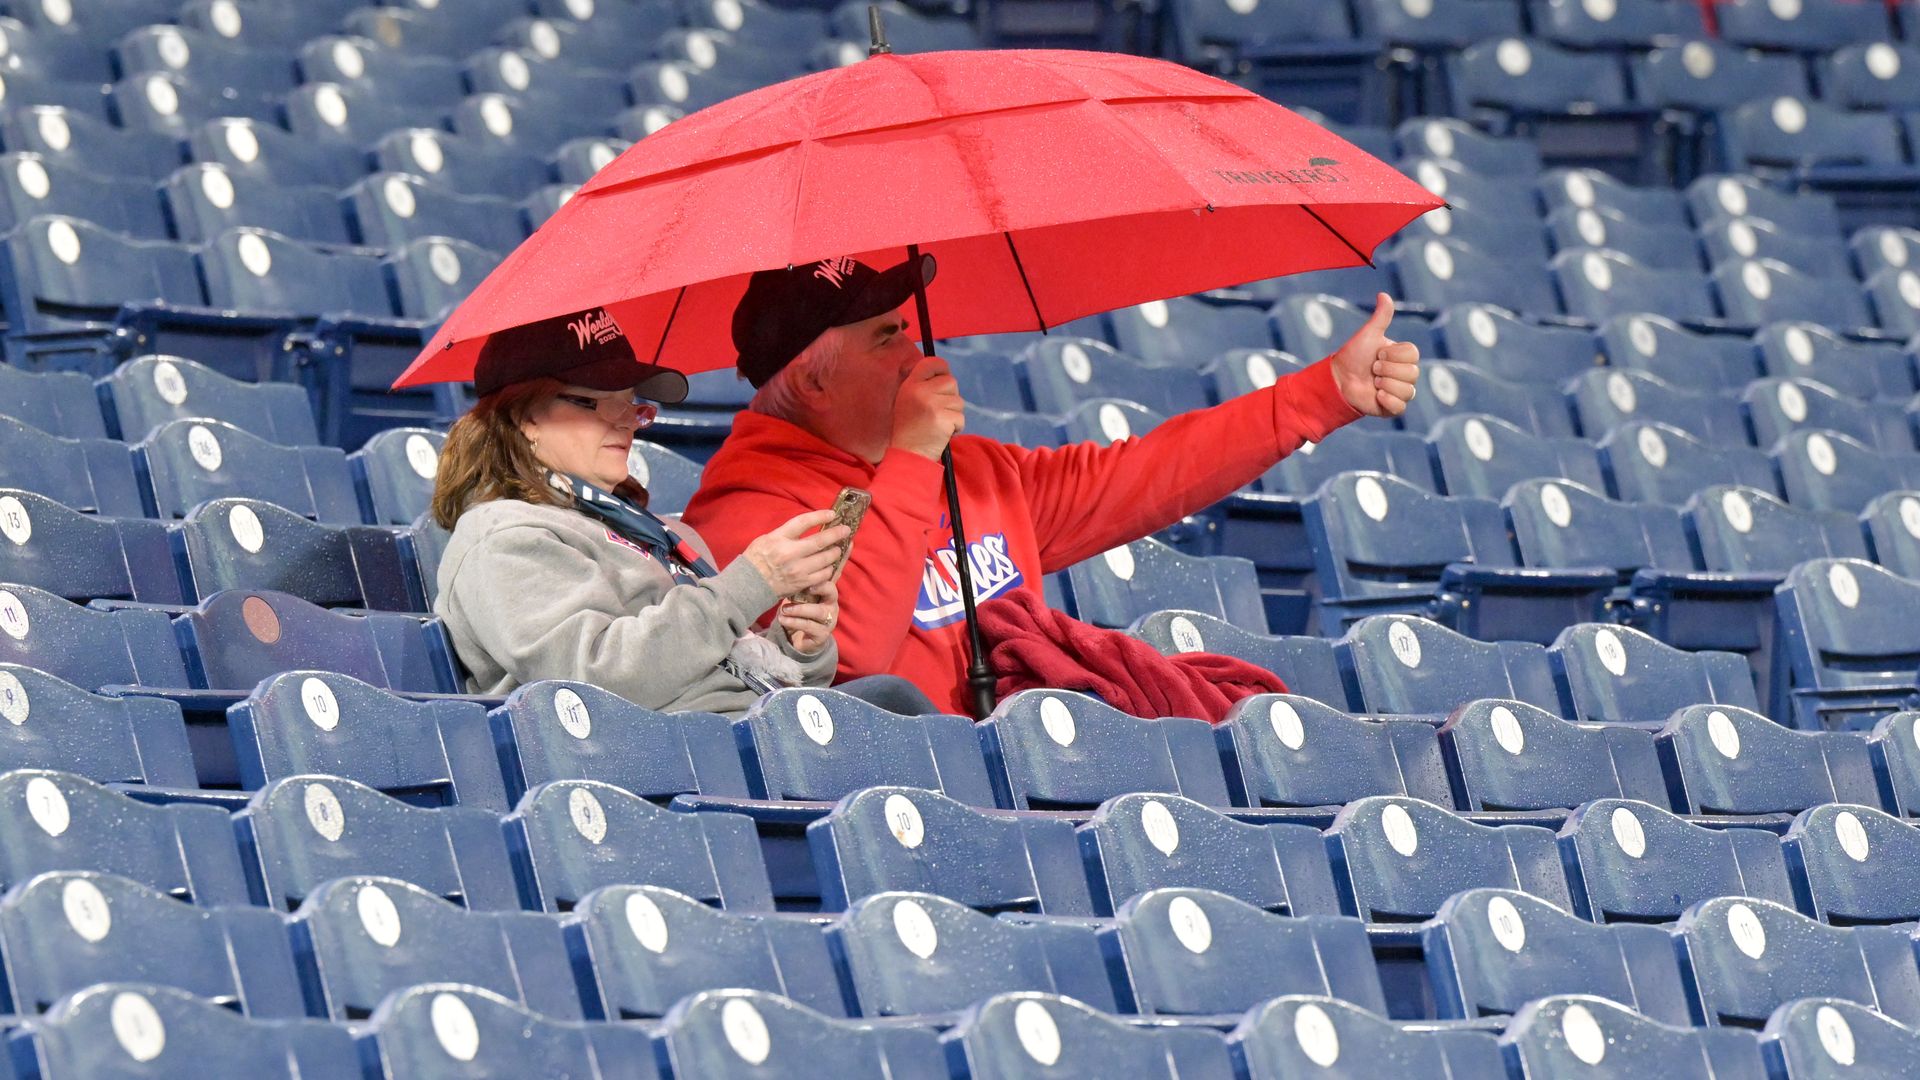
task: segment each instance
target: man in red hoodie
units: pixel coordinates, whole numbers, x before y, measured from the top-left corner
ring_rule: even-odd
[[[968,715],[966,636],[940,458],[951,441],[975,596],[980,602],[1018,590],[1040,590],[1043,576],[1155,531],[1220,500],[1292,452],[1361,416],[1399,416],[1415,392],[1418,350],[1384,336],[1394,305],[1383,293],[1369,322],[1331,356],[1254,393],[1171,419],[1143,437],[1050,449],[1028,449],[964,435],[964,404],[945,360],[922,355],[902,312],[919,277],[932,280],[932,259],[878,271],[845,257],[754,275],[732,321],[739,371],[759,392],[704,471],[701,488],[683,515],[724,563],[773,523],[831,504],[842,486],[865,488],[874,497],[840,581],[839,679],[889,672],[910,679],[946,711]]]

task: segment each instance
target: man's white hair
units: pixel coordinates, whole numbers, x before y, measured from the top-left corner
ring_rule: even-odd
[[[840,363],[844,357],[844,328],[834,327],[824,332],[758,390],[748,406],[751,410],[796,423],[805,410],[802,381],[810,381],[821,386],[831,386],[839,374]]]

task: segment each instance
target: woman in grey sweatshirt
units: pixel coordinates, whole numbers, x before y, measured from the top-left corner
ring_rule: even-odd
[[[652,400],[678,402],[687,392],[683,375],[637,362],[624,337],[602,311],[496,333],[481,353],[475,378],[479,401],[452,427],[438,465],[433,515],[452,534],[439,566],[436,608],[468,673],[470,692],[502,695],[524,683],[550,678],[590,682],[652,709],[741,715],[766,690],[789,685],[827,686],[838,661],[831,631],[839,613],[834,565],[845,527],[819,529],[833,517],[829,509],[801,515],[762,537],[731,563],[715,573],[703,542],[683,526],[670,526],[645,511],[646,492],[626,473],[634,433],[658,412]],[[756,633],[753,623],[780,602],[773,624]]]

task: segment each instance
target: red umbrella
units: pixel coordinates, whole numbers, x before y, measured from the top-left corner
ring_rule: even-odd
[[[916,327],[931,353],[931,309],[947,336],[1038,330],[1113,308],[1299,272],[1358,265],[1389,235],[1441,202],[1425,189],[1331,133],[1246,89],[1168,62],[1125,55],[1051,50],[889,54],[874,13],[875,56],[855,65],[801,77],[723,102],[657,131],[607,166],[465,299],[394,386],[471,379],[480,346],[490,333],[562,314],[604,306],[644,357],[690,374],[734,365],[730,318],[752,272],[844,256],[883,268],[924,251],[938,258],[938,278],[916,296]],[[973,657],[969,675],[978,716],[991,710],[994,684],[977,630],[969,568],[957,565]],[[949,515],[959,550],[966,546],[950,455],[946,460]]]
[[[926,297],[943,336],[1035,330],[1122,306],[1298,272],[1363,264],[1379,242],[1441,201],[1412,181],[1312,122],[1237,86],[1168,62],[1119,54],[1008,50],[874,56],[864,62],[767,87],[698,112],[651,135],[610,164],[488,277],[448,319],[395,387],[470,379],[479,347],[490,332],[604,305],[644,356],[689,373],[733,365],[729,318],[751,272],[845,255],[882,268],[902,261],[910,243],[937,257],[940,270]]]

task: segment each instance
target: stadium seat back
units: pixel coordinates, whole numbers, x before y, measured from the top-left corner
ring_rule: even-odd
[[[1219,730],[1224,748],[1230,743],[1246,804],[1258,806],[1337,806],[1368,795],[1406,795],[1444,806],[1453,805],[1446,770],[1432,725],[1420,720],[1360,719],[1315,701],[1291,695],[1260,694],[1237,702]]]
[[[1622,726],[1571,723],[1544,709],[1514,700],[1480,699],[1458,707],[1438,731],[1439,740],[1451,773],[1458,776],[1463,798],[1461,809],[1476,811],[1521,811],[1575,807],[1596,798],[1628,798],[1667,806],[1666,783],[1652,733]]]
[[[1699,703],[1719,703],[1757,711],[1758,702],[1751,674],[1744,659],[1730,653],[1707,651],[1689,652],[1669,647],[1640,631],[1622,626],[1583,624],[1564,629],[1549,650],[1558,680],[1573,710],[1573,719],[1588,722],[1662,723],[1677,709]]]
[[[1370,923],[1418,922],[1433,916],[1449,896],[1469,887],[1514,888],[1571,911],[1572,901],[1551,832],[1534,825],[1479,825],[1433,804],[1402,797],[1375,797],[1352,801],[1341,811],[1327,835],[1338,884],[1351,889],[1347,897],[1354,913]]]
[[[836,800],[859,789],[887,782],[938,791],[972,806],[995,806],[993,787],[972,722],[962,717],[933,714],[917,717],[903,717],[833,690],[792,688],[766,695],[750,709],[738,728],[750,733],[755,754],[748,762],[748,784],[757,796],[771,799]]]
[[[1112,796],[1132,792],[1157,792],[1183,795],[1208,806],[1228,806],[1228,794],[1210,723],[1190,718],[1136,718],[1085,695],[1035,689],[1004,698],[980,730],[988,758],[1005,773],[1009,806],[1015,809],[1091,809]]]
[[[1575,912],[1594,922],[1619,923],[1671,922],[1691,903],[1714,896],[1743,896],[1793,904],[1793,890],[1778,836],[1753,828],[1714,829],[1695,824],[1652,804],[1620,799],[1600,799],[1586,804],[1570,815],[1558,836],[1568,868],[1578,871]]]

